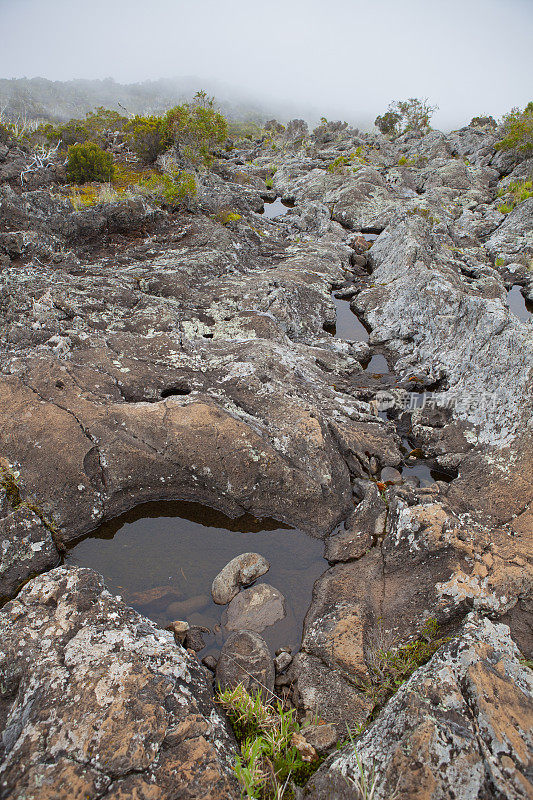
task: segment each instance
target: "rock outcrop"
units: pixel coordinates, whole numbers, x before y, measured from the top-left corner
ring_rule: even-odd
[[[488,798],[515,800],[532,796],[533,737],[531,733],[533,678],[531,670],[521,664],[519,652],[510,637],[506,626],[472,616],[459,637],[439,651],[428,664],[422,667],[400,689],[374,723],[351,744],[329,758],[310,781],[304,794],[305,800],[321,800],[326,797],[341,800],[358,800],[361,775],[357,757],[367,779],[373,787],[375,800],[386,800],[396,796],[419,800],[434,800],[451,797],[461,800]]]
[[[187,651],[175,644],[173,634],[160,629],[125,606],[104,589],[102,579],[90,570],[60,567],[32,581],[0,612],[0,669],[2,692],[0,707],[0,776],[1,796],[7,800],[78,797],[115,799],[128,797],[239,798],[230,760],[234,747],[225,723],[214,709],[207,674]]]
[[[456,797],[528,797],[524,696],[529,677],[512,643],[532,654],[532,329],[506,303],[511,286],[533,298],[531,198],[507,213],[498,194],[531,175],[532,161],[494,149],[499,130],[472,125],[449,134],[408,132],[393,140],[325,122],[311,136],[299,120],[285,130],[269,127],[282,146],[245,140],[223,155],[214,171],[199,177],[196,210],[170,211],[142,197],[75,210],[65,194],[61,164],[19,182],[29,156],[11,141],[0,152],[0,598],[14,601],[4,608],[2,719],[6,797],[60,797],[66,783],[91,797],[170,797],[232,797],[236,790],[228,766],[234,751],[195,658],[109,595],[91,572],[55,568],[65,546],[127,509],[148,500],[195,500],[229,514],[270,517],[324,539],[328,567],[315,585],[299,652],[275,674],[269,647],[253,631],[236,632],[224,643],[215,678],[228,685],[254,675],[269,694],[277,681],[302,713],[318,712],[339,731],[378,712],[364,687],[376,646],[394,649],[416,639],[430,618],[456,639],[414,674],[359,741],[365,765],[379,760],[378,798],[400,790],[424,799],[445,797],[456,775]],[[355,797],[343,773],[353,775],[353,760],[345,753],[320,769],[308,796]],[[217,589],[219,602],[236,604],[264,589],[237,590],[264,572],[233,570]],[[258,212],[278,195],[294,207],[274,220]],[[337,316],[350,305],[354,328],[336,326]],[[374,354],[386,359],[386,369],[366,368]],[[176,603],[175,620],[184,618],[190,598]],[[191,645],[201,646],[199,629],[191,631]],[[410,764],[408,748],[421,754]],[[119,738],[116,719],[128,733]]]

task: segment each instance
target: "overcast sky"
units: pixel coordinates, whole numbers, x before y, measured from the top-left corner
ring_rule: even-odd
[[[466,124],[474,114],[488,113],[498,117],[513,106],[524,106],[533,96],[533,0],[297,0],[146,0],[0,0],[0,77],[41,76],[52,79],[113,77],[122,82],[188,75],[218,79],[250,92],[259,99],[294,101],[299,106],[313,106],[329,117],[372,118],[384,111],[391,100],[425,96],[440,107],[433,124],[444,129]]]

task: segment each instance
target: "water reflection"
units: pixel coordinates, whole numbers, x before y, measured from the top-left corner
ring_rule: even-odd
[[[165,502],[144,504],[102,526],[90,536],[74,544],[67,554],[65,562],[91,568],[102,574],[110,591],[123,597],[124,601],[162,627],[177,619],[185,619],[192,625],[206,626],[212,631],[219,626],[224,607],[213,604],[210,591],[212,580],[224,565],[234,557],[244,552],[258,552],[269,560],[272,568],[259,580],[278,588],[286,598],[287,617],[262,633],[272,649],[286,644],[298,650],[304,616],[309,606],[314,582],[327,566],[322,557],[323,543],[296,529],[292,529],[272,519],[259,519],[246,515],[234,520],[217,511],[193,502]],[[219,650],[224,638],[222,630],[205,637],[207,645],[201,656]]]

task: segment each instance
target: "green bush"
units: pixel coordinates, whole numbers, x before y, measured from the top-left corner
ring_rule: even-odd
[[[516,150],[527,155],[533,153],[533,101],[530,101],[522,112],[517,108],[515,108],[503,118],[503,122],[505,137],[495,145],[497,150]]]
[[[197,93],[192,102],[183,104],[170,109],[164,116],[162,124],[162,135],[166,140],[174,142],[178,147],[181,156],[192,165],[209,167],[213,160],[212,153],[213,149],[224,144],[228,133],[227,120],[214,108],[214,98],[208,97],[204,91]]]
[[[173,206],[178,206],[188,203],[197,196],[197,188],[194,174],[184,171],[177,171],[171,176],[164,174],[161,178],[163,199],[166,205]]]
[[[65,149],[74,144],[90,141],[100,145],[105,143],[107,135],[122,130],[128,119],[115,111],[99,107],[95,111],[87,113],[85,120],[73,119],[63,124],[55,126],[49,123],[41,125],[28,137],[32,143],[39,143],[44,139],[54,145],[61,140],[61,148]]]
[[[494,129],[497,127],[496,122],[492,116],[484,115],[471,118],[470,126],[479,127],[488,127]]]
[[[113,177],[114,169],[112,156],[107,153],[94,143],[88,142],[71,145],[68,150],[67,173],[69,181],[79,184],[95,181],[96,182],[105,182],[110,181]]]
[[[399,113],[389,110],[384,114],[377,117],[374,122],[375,126],[379,129],[382,134],[387,135],[394,135],[397,131],[401,118]]]
[[[408,131],[413,131],[425,133],[430,130],[430,120],[438,106],[431,106],[426,98],[409,98],[408,100],[402,101],[397,101],[390,104],[386,113],[382,116],[378,116],[374,123],[382,133],[393,136]]]
[[[160,117],[154,116],[145,117],[137,115],[127,122],[124,127],[124,131],[127,139],[136,153],[140,160],[147,164],[153,163],[159,155],[169,148],[172,142],[168,134],[164,129],[164,119]]]

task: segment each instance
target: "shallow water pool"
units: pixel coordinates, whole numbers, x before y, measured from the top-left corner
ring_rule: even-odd
[[[287,645],[297,650],[300,646],[303,621],[311,600],[313,583],[328,566],[323,557],[323,543],[299,530],[290,528],[272,519],[260,520],[248,515],[232,520],[220,512],[195,503],[164,501],[144,504],[103,525],[92,534],[74,544],[66,555],[66,563],[89,567],[102,574],[110,591],[121,596],[126,603],[162,627],[177,619],[185,619],[192,625],[203,625],[213,632],[204,636],[207,645],[201,656],[219,651],[225,637],[223,631],[218,629],[225,606],[216,605],[212,600],[210,590],[213,579],[223,566],[234,557],[245,552],[258,552],[269,560],[271,568],[258,582],[269,583],[285,595],[287,615],[285,619],[266,629],[262,634],[272,649]]]

